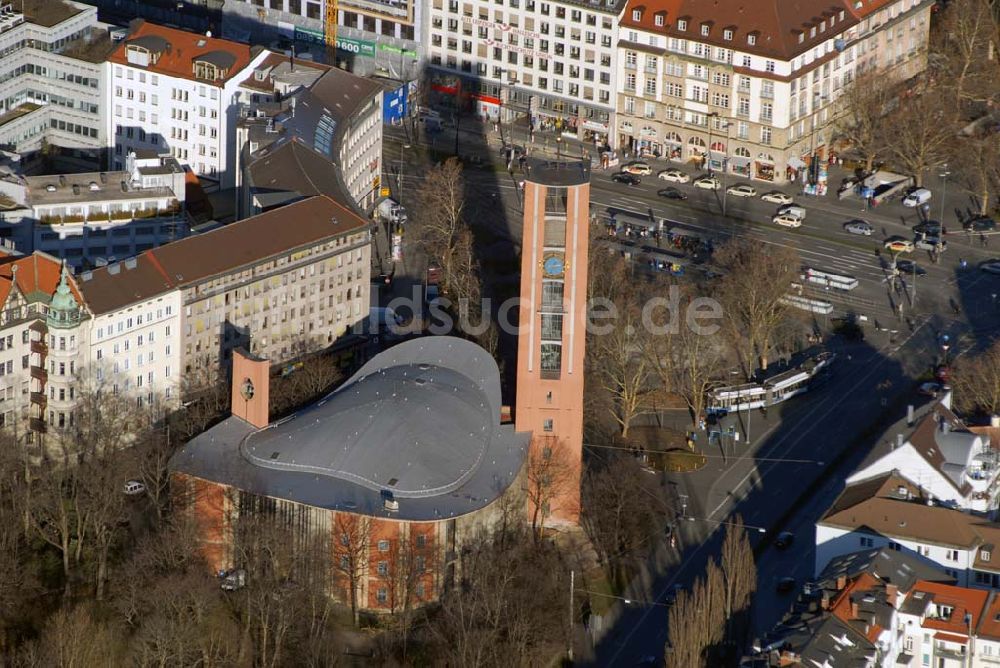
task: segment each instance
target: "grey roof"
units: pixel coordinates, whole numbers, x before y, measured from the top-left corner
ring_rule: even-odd
[[[234,54],[223,50],[214,50],[198,55],[193,58],[194,62],[203,61],[209,63],[220,69],[229,69],[236,63],[237,59]]]
[[[130,46],[139,46],[151,52],[159,53],[167,49],[171,45],[166,39],[158,35],[147,34],[142,36],[127,40],[126,44]]]
[[[346,206],[354,208],[355,202],[342,183],[340,170],[335,162],[307,145],[298,136],[286,135],[271,145],[255,153],[247,169],[249,186],[258,203],[264,210],[296,201],[302,198],[317,195],[325,195]]]
[[[318,507],[384,515],[383,494],[391,494],[401,505],[391,516],[411,520],[443,519],[478,510],[493,502],[513,483],[525,460],[530,435],[500,424],[501,402],[499,371],[487,351],[470,342],[452,337],[426,337],[404,342],[376,356],[331,395],[285,419],[260,430],[233,416],[189,442],[173,459],[171,469],[256,493]]]
[[[590,167],[589,162],[579,161],[553,161],[535,158],[530,158],[527,162],[525,172],[527,181],[548,186],[574,186],[590,182]]]
[[[913,554],[884,547],[880,549],[863,550],[834,557],[826,566],[818,579],[821,587],[834,586],[839,575],[851,579],[857,577],[863,573],[870,573],[888,584],[896,585],[903,592],[909,591],[918,580],[955,584],[955,578],[948,575],[935,565]]]

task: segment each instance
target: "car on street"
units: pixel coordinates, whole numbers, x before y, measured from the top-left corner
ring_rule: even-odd
[[[944,227],[940,222],[931,220],[932,221],[926,221],[914,226],[913,230],[915,234],[920,234],[928,236],[940,236],[946,233]]]
[[[900,274],[922,276],[927,275],[927,270],[911,260],[902,259],[896,262],[896,269]]]
[[[780,191],[770,191],[761,195],[761,200],[772,203],[781,204],[789,204],[793,202],[793,198],[789,195]]]
[[[659,179],[671,182],[680,183],[688,183],[690,180],[690,176],[679,169],[673,168],[669,168],[659,172],[657,176]]]
[[[908,193],[903,199],[902,202],[903,206],[914,208],[926,204],[932,197],[931,191],[925,188],[916,188]]]
[[[974,232],[992,232],[996,230],[997,224],[993,219],[985,216],[981,216],[968,221],[963,226],[964,230]]]
[[[947,250],[947,243],[938,237],[918,235],[913,242],[916,249],[929,251],[932,252],[942,252]]]
[[[781,226],[792,228],[797,228],[802,226],[802,220],[800,217],[788,214],[779,214],[772,217],[772,222]]]
[[[779,533],[774,542],[775,547],[782,550],[787,549],[794,541],[794,533],[787,531]]]
[[[980,264],[980,269],[988,273],[995,274],[1000,274],[1000,260],[995,259],[986,261]]]
[[[865,221],[856,219],[844,224],[844,229],[849,233],[858,235],[871,236],[874,230],[873,226],[869,223]]]
[[[793,203],[789,203],[779,207],[777,211],[777,215],[792,215],[802,219],[806,218],[807,210],[801,205]]]
[[[698,178],[693,183],[694,187],[709,190],[719,190],[721,187],[721,182],[715,177],[711,175],[707,175]]]
[[[738,185],[730,186],[726,191],[728,195],[739,197],[755,197],[757,193],[756,189],[749,185],[745,184],[740,184]]]
[[[657,191],[657,195],[666,199],[683,200],[687,199],[687,195],[674,187],[667,187]]]
[[[612,176],[612,181],[630,186],[634,186],[641,183],[641,179],[628,172],[624,172],[617,173]]]
[[[639,162],[633,162],[623,167],[622,171],[635,175],[641,175],[643,176],[652,174],[652,168],[647,163]]]
[[[892,236],[884,242],[884,248],[887,250],[898,253],[903,252],[910,253],[914,251],[914,245],[912,241],[899,236]]]
[[[796,579],[793,577],[784,577],[779,579],[776,585],[776,591],[779,593],[787,593],[793,591],[796,586]]]

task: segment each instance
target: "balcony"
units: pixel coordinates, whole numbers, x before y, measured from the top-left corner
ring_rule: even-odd
[[[44,341],[36,340],[32,340],[30,343],[30,352],[42,355],[47,355],[48,349],[47,345]]]
[[[30,374],[31,378],[38,380],[43,383],[47,382],[48,375],[47,371],[43,368],[36,366],[30,366]]]
[[[46,423],[43,419],[39,418],[29,418],[29,429],[36,432],[41,433],[46,433],[47,429]]]
[[[47,403],[47,399],[46,395],[42,392],[30,392],[30,402],[37,405],[44,407]]]

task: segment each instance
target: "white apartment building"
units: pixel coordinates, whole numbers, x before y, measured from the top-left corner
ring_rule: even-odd
[[[111,72],[108,87],[108,137],[113,146],[112,164],[115,170],[124,169],[127,154],[148,149],[167,153],[192,169],[199,177],[224,189],[235,184],[235,128],[240,103],[250,99],[254,91],[243,87],[243,80],[253,78],[253,71],[271,54],[265,50],[252,49],[247,45],[141,22],[109,57]]]
[[[23,169],[30,170],[44,165],[40,150],[44,143],[59,150],[43,156],[76,168],[85,163],[97,168],[102,167],[107,143],[106,130],[102,114],[106,113],[104,63],[111,44],[103,25],[98,22],[96,7],[63,0],[51,0],[36,6],[35,14],[28,16],[19,11],[17,3],[6,3],[0,9],[0,147],[23,155]]]
[[[428,62],[433,74],[427,96],[432,105],[473,111],[484,118],[500,118],[501,105],[506,108],[502,119],[526,116],[536,129],[556,128],[599,146],[614,142],[612,119],[615,111],[615,48],[619,32],[617,17],[623,4],[621,0],[575,2],[564,0],[432,0],[429,6],[430,20]]]
[[[18,206],[6,211],[0,230],[19,252],[28,253],[37,250],[64,260],[74,267],[99,265],[132,256],[147,249],[187,236],[190,230],[189,221],[184,209],[185,195],[185,173],[175,158],[132,154],[126,158],[126,171],[19,177],[11,175],[0,179],[0,191]]]
[[[864,2],[810,0],[794,5],[768,0],[746,12],[744,2],[733,0],[705,3],[694,0],[657,0],[650,4],[631,0],[623,12],[617,41],[617,134],[619,147],[638,155],[649,155],[698,164],[735,176],[777,183],[803,178],[821,194],[826,188],[825,162],[838,150],[832,130],[839,96],[857,74],[877,67],[885,71],[887,85],[913,76],[924,69],[931,3],[925,0],[868,0]]]

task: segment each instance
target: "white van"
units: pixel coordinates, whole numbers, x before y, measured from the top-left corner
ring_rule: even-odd
[[[795,217],[804,220],[806,216],[806,209],[802,206],[794,203],[790,203],[779,207],[777,211],[777,215],[786,215]]]
[[[908,207],[917,207],[923,205],[931,199],[932,195],[931,191],[925,188],[919,188],[912,191],[903,199],[902,204]]]

